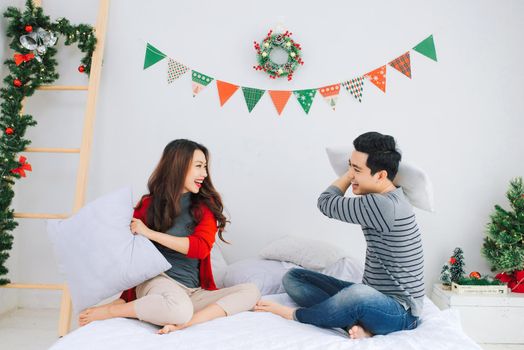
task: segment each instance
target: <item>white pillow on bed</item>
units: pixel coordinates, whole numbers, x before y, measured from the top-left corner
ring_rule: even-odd
[[[272,242],[260,251],[259,256],[264,259],[283,261],[290,262],[305,268],[319,271],[335,262],[344,256],[344,252],[335,246],[326,242],[315,240],[307,239],[295,236],[286,236]]]
[[[333,264],[329,266],[322,270],[322,273],[335,278],[346,281],[357,283],[361,283],[363,275],[363,264],[354,259],[350,257],[343,257]]]
[[[402,160],[399,165],[399,170],[393,182],[397,186],[402,187],[407,198],[413,206],[430,212],[434,212],[434,201],[432,184],[427,174],[421,169]],[[353,147],[328,147],[326,150],[330,162],[333,169],[338,176],[341,176],[348,171],[348,161],[353,150]]]
[[[124,188],[99,198],[83,207],[77,214],[65,220],[48,220],[47,229],[57,259],[61,269],[65,273],[68,286],[70,290],[74,309],[76,313],[122,291],[135,286],[171,268],[169,263],[148,239],[140,235],[133,235],[130,230],[130,223],[133,212],[131,188]]]
[[[220,247],[220,243],[218,242],[219,238],[218,237],[214,244],[212,248],[210,253],[211,257],[211,263],[213,275],[215,283],[218,288],[223,288],[223,281],[224,275],[228,266],[226,261],[223,255]]]
[[[292,267],[296,267],[297,266],[288,264],[287,266],[278,261],[258,259],[244,259],[228,265],[223,278],[223,287],[231,287],[238,284],[247,283],[254,283],[258,288],[262,295],[276,294],[285,292],[282,283],[282,278],[287,271]]]

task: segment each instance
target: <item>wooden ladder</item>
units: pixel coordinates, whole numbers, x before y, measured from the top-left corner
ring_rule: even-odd
[[[79,154],[80,158],[77,174],[76,187],[72,212],[75,213],[84,205],[87,181],[88,169],[90,157],[96,108],[96,103],[100,80],[106,30],[109,8],[109,0],[100,0],[99,9],[95,31],[97,42],[95,51],[93,52],[91,69],[89,77],[89,82],[87,86],[71,86],[49,85],[40,86],[37,90],[54,91],[87,91],[87,102],[80,148],[26,148],[23,152],[65,153],[68,154]],[[42,284],[12,283],[1,287],[7,288],[26,289],[49,290],[61,290],[62,292],[59,321],[58,326],[58,334],[60,337],[66,335],[70,330],[72,310],[70,293],[66,284]],[[69,217],[70,214],[17,213],[16,213],[14,213],[15,218],[46,219],[63,219]],[[35,6],[41,6],[41,0],[33,0]]]

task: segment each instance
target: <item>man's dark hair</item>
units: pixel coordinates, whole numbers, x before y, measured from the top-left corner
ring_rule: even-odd
[[[353,142],[356,151],[368,154],[368,158],[366,164],[371,170],[372,175],[381,170],[386,170],[388,179],[392,181],[398,172],[399,163],[401,159],[401,154],[397,149],[395,139],[389,135],[384,135],[377,132],[367,132],[357,137]]]

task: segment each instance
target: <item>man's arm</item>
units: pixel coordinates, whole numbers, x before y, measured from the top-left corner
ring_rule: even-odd
[[[351,184],[351,179],[348,172],[338,179],[321,194],[318,200],[318,208],[323,214],[331,218],[350,223],[358,224],[364,227],[373,228],[379,231],[383,231],[389,228],[382,214],[380,207],[378,203],[381,199],[378,195],[371,194],[358,197],[344,197],[344,194]]]

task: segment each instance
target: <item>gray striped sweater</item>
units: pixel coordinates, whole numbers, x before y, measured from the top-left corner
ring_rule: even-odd
[[[425,291],[424,280],[423,252],[420,234],[412,207],[405,197],[401,188],[382,194],[375,193],[357,197],[345,197],[341,190],[335,186],[331,186],[318,198],[318,207],[324,215],[342,221],[361,225],[367,244],[364,274],[362,282],[389,296],[393,297],[407,309],[411,309],[412,316],[421,316]]]

